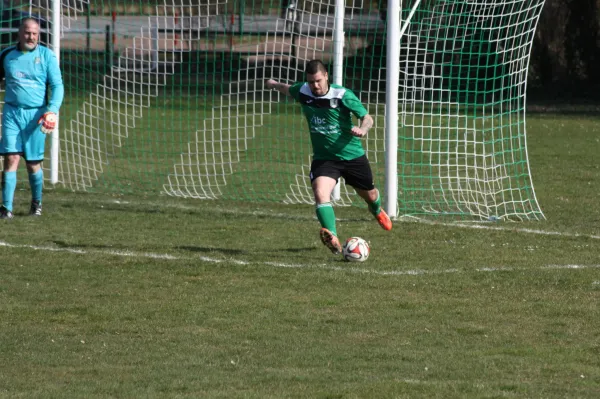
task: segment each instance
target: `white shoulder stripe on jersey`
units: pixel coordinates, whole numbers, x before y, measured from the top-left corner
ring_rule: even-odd
[[[328,93],[323,96],[315,96],[310,89],[308,83],[304,83],[301,87],[300,92],[301,93],[314,98],[323,99],[334,99],[332,98],[342,99],[346,91],[346,88],[334,88],[330,86]]]

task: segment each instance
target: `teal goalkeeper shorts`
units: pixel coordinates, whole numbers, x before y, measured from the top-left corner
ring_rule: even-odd
[[[44,154],[46,135],[41,130],[41,126],[38,121],[45,112],[45,107],[41,108],[25,109],[13,106],[9,104],[4,104],[2,118],[2,136],[0,140],[0,155],[9,155],[18,154],[23,156],[25,160],[30,162],[41,161],[44,159]]]

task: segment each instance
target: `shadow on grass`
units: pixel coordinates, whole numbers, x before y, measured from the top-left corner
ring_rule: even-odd
[[[227,255],[243,255],[248,254],[248,251],[228,248],[202,247],[194,246],[178,246],[174,249],[197,253],[219,253]],[[97,245],[99,244],[90,245],[70,243],[63,241],[51,241],[57,246],[61,248],[81,249],[85,248],[104,249],[116,251],[121,250],[130,250],[132,249],[113,245]],[[300,252],[306,250],[304,249],[292,250],[292,252]],[[290,251],[290,249],[286,249],[286,251]]]
[[[229,255],[241,255],[248,254],[248,251],[241,250],[237,249],[225,248],[205,247],[191,246],[179,246],[175,249],[183,250],[191,252],[200,253],[214,253],[216,252]]]
[[[209,247],[185,246],[179,246],[175,249],[198,253],[220,253],[228,255],[246,255],[250,254],[250,251],[235,249],[229,249]],[[315,250],[315,247],[301,247],[297,248],[285,248],[269,250],[265,250],[255,251],[258,253],[278,253],[282,252],[293,253],[303,253]]]
[[[69,243],[62,241],[52,241],[55,245],[61,248],[68,248],[72,249],[83,248],[104,249],[117,251],[118,250],[130,250],[130,248],[120,247],[113,245],[108,244],[106,245],[101,245],[97,244],[89,245],[83,244]]]
[[[274,252],[282,252],[297,253],[301,253],[309,251],[312,251],[316,249],[315,247],[304,247],[300,248],[285,248],[281,250],[273,251]]]

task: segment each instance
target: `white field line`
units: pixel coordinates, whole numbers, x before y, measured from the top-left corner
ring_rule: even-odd
[[[489,225],[496,222],[491,222],[484,224],[467,224],[459,222],[455,223],[437,222],[427,220],[414,217],[406,217],[420,223],[445,226],[450,227],[454,227],[476,229],[481,229],[499,231],[505,231],[523,233],[527,234],[555,236],[577,238],[583,238],[600,239],[600,235],[592,235],[576,233],[571,233],[539,230],[524,228],[512,228]]]
[[[193,257],[182,257],[169,254],[165,254],[146,252],[138,252],[122,250],[85,250],[65,247],[39,246],[20,244],[12,244],[4,241],[0,241],[0,247],[17,248],[24,248],[39,251],[64,252],[79,255],[94,254],[123,257],[146,258],[164,260],[168,261],[173,260],[199,261],[209,263],[232,263],[238,265],[251,265],[301,269],[317,268],[331,271],[348,272],[360,274],[367,274],[385,276],[412,276],[461,273],[466,272],[495,272],[521,270],[528,270],[528,268],[498,267],[483,267],[472,269],[464,269],[452,268],[440,270],[424,270],[420,269],[410,270],[397,270],[385,271],[366,268],[362,268],[357,266],[339,266],[294,264],[275,262],[261,262],[245,261],[231,258],[221,259],[203,256]],[[536,268],[529,268],[529,270],[534,269],[592,269],[600,268],[600,264],[594,265],[582,265],[568,264],[566,265],[548,265]]]
[[[600,240],[600,235],[595,235],[541,230],[525,228],[505,227],[494,225],[498,222],[475,222],[472,224],[467,224],[463,222],[452,223],[433,221],[412,216],[403,216],[398,221],[428,224],[469,229],[477,229],[499,231],[528,234],[565,237],[574,238],[584,238]],[[204,206],[201,210],[227,214],[245,216],[270,217],[274,218],[292,220],[316,220],[316,216],[309,216],[291,215],[283,213],[268,212],[262,211],[250,211],[246,212],[228,208],[214,207],[210,209]],[[155,204],[154,206],[179,209],[184,210],[197,210],[198,207],[176,204]],[[100,204],[129,205],[133,203],[126,201],[113,200],[115,201],[96,201]],[[372,220],[370,219],[349,219],[337,218],[338,221],[347,221]]]

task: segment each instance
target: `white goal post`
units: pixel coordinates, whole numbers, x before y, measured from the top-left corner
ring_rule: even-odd
[[[60,43],[62,20],[62,0],[52,0],[51,8],[52,12],[52,24],[51,28],[52,30],[51,41],[52,49],[55,54],[60,66]],[[51,139],[50,170],[50,182],[56,185],[59,181],[59,175],[58,171],[59,167],[59,154],[60,138],[59,140],[60,117],[56,124],[55,130],[52,132]]]

